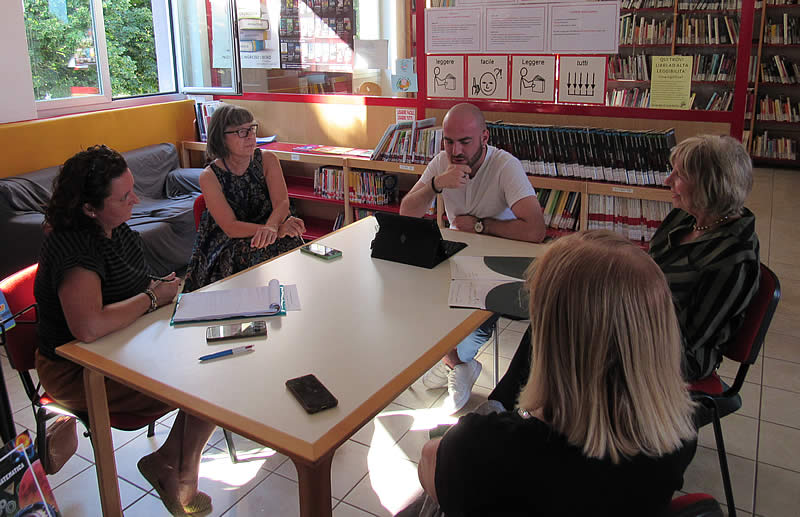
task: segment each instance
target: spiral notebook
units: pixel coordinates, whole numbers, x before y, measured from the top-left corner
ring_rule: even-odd
[[[267,286],[186,293],[179,296],[172,319],[170,324],[241,318],[286,315],[284,288],[277,279],[272,279]]]

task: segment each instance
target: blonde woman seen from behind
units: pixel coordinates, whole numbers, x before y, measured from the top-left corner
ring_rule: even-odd
[[[669,289],[662,271],[644,252],[611,231],[582,232],[557,240],[529,271],[527,281],[531,296],[532,352],[530,374],[514,411],[466,415],[442,437],[424,445],[418,473],[427,497],[415,503],[422,514],[471,515],[659,515],[682,484],[684,473],[696,449],[696,432],[692,423],[693,406],[681,375],[681,339]]]

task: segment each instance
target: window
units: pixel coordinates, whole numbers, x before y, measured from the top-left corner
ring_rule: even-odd
[[[35,101],[49,101],[79,105],[106,101],[121,98],[176,91],[175,74],[167,0],[52,0],[23,0],[24,17],[30,57]]]

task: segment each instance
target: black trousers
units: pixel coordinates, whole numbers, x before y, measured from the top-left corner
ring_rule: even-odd
[[[530,372],[531,350],[531,332],[530,325],[522,338],[514,355],[508,369],[489,396],[489,400],[495,400],[499,402],[508,410],[513,410],[518,398],[521,389],[526,383]]]

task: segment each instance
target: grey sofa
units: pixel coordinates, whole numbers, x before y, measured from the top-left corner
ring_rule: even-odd
[[[146,258],[156,274],[163,275],[173,271],[180,271],[188,264],[195,236],[193,203],[200,191],[198,177],[202,169],[184,169],[179,167],[178,152],[173,144],[163,143],[132,150],[123,154],[135,179],[135,191],[141,202],[134,207],[129,226],[140,233],[144,241]],[[0,180],[0,231],[5,247],[0,256],[0,279],[38,261],[40,250],[44,237],[43,229],[44,209],[50,199],[53,179],[58,173],[60,167],[52,167]]]

